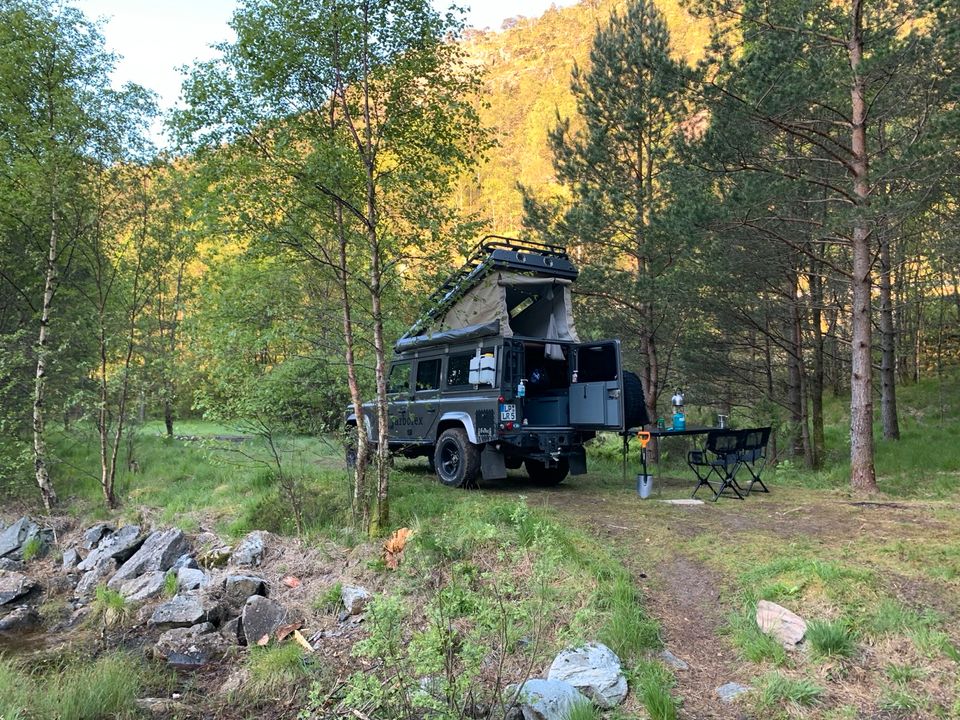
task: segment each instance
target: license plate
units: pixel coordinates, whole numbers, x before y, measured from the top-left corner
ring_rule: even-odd
[[[501,422],[510,421],[516,421],[516,405],[508,404],[504,404],[500,406],[500,418]]]

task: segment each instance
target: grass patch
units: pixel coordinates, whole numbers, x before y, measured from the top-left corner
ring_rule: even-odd
[[[785,664],[787,659],[786,651],[781,644],[761,630],[755,622],[755,609],[750,608],[744,613],[734,613],[729,618],[727,630],[731,636],[731,640],[743,658],[751,662],[758,663],[768,662],[776,666],[781,666]]]
[[[276,646],[261,648],[251,648],[247,666],[251,677],[244,690],[252,696],[267,696],[271,697],[284,692],[294,692],[305,684],[306,679],[311,675],[311,669],[306,660],[303,649],[295,643],[289,642]]]
[[[635,668],[631,676],[631,685],[644,706],[650,720],[677,720],[677,702],[670,692],[677,682],[671,671],[658,661],[646,660],[640,662]]]
[[[600,720],[601,716],[599,710],[591,703],[587,701],[582,701],[576,703],[569,708],[566,714],[566,720]]]
[[[89,618],[89,622],[100,623],[107,627],[111,627],[115,625],[122,625],[130,616],[132,609],[123,596],[118,592],[108,588],[104,584],[96,587],[94,598],[90,606],[91,610]]]
[[[133,717],[136,712],[135,700],[148,672],[142,662],[129,655],[119,653],[99,658],[92,662],[88,659],[80,660],[59,672],[52,672],[42,676],[30,673],[8,660],[0,658],[0,716],[7,720],[95,720],[103,718]]]
[[[919,697],[910,692],[904,688],[899,686],[885,689],[879,701],[879,707],[883,710],[891,711],[899,713],[912,713],[917,712],[923,709],[926,703]]]
[[[641,599],[629,575],[624,571],[617,575],[610,586],[601,590],[600,606],[608,610],[608,615],[599,633],[599,640],[609,647],[621,658],[633,657],[644,651],[661,647],[658,624],[646,614],[641,603]]]
[[[163,592],[166,597],[173,597],[177,594],[179,587],[178,575],[176,571],[171,570],[166,573],[164,580]]]
[[[24,563],[28,563],[41,556],[45,548],[41,538],[35,536],[28,539],[24,544],[22,551],[22,556]]]
[[[806,637],[816,655],[822,657],[849,657],[853,655],[856,649],[854,636],[846,623],[840,620],[814,620],[809,623],[807,628]]]
[[[867,632],[875,636],[880,636],[895,633],[908,633],[930,628],[938,623],[937,615],[928,610],[918,612],[890,598],[884,598],[876,606],[872,612],[868,614],[864,621],[864,627]]]
[[[762,677],[759,684],[759,703],[762,709],[770,709],[785,705],[791,705],[805,707],[811,706],[819,700],[823,693],[823,688],[807,678],[792,678],[777,672],[772,672]]]
[[[336,582],[330,586],[327,590],[314,598],[311,603],[312,608],[317,612],[323,614],[329,614],[335,612],[341,604],[342,583]]]

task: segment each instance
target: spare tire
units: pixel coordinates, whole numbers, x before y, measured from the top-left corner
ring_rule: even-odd
[[[624,371],[624,405],[625,425],[626,429],[639,427],[651,424],[645,401],[641,380],[634,372]]]

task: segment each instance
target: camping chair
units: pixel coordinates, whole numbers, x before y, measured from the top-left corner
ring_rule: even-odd
[[[743,490],[736,482],[736,474],[741,464],[740,454],[744,437],[743,432],[723,429],[715,429],[708,432],[705,449],[690,451],[687,458],[688,464],[697,477],[699,481],[691,497],[695,497],[699,489],[705,485],[714,493],[713,499],[714,503],[729,488],[736,498],[744,499]],[[716,475],[717,488],[711,482],[712,475]]]
[[[740,453],[741,466],[745,466],[751,477],[751,481],[746,490],[747,495],[753,490],[754,485],[758,484],[763,492],[769,493],[770,491],[760,478],[766,461],[766,448],[772,427],[767,427],[742,430],[743,444]]]

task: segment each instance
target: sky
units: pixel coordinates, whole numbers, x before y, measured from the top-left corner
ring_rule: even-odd
[[[167,110],[175,105],[179,97],[182,75],[177,68],[214,56],[210,45],[232,37],[227,23],[237,4],[236,0],[72,0],[71,4],[79,8],[90,18],[101,18],[105,23],[102,28],[108,49],[120,56],[113,77],[116,86],[132,81],[157,92],[161,109]],[[521,15],[529,17],[539,16],[552,5],[564,6],[574,4],[575,0],[477,0],[467,14],[467,24],[477,28],[498,29],[505,18]],[[434,0],[437,7],[444,8],[450,3]],[[160,123],[154,129],[154,136],[159,141]]]

